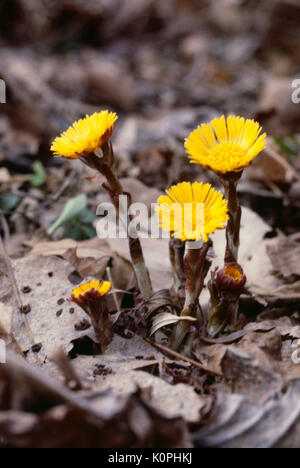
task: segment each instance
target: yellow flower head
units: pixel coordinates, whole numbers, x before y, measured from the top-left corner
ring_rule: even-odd
[[[242,278],[243,274],[243,273],[239,266],[234,264],[229,264],[224,267],[224,273],[225,275],[230,277],[234,280],[239,280]]]
[[[230,293],[236,293],[241,291],[245,284],[247,279],[242,269],[237,263],[231,263],[226,265],[222,269],[215,272],[212,275],[213,280],[220,291],[224,290]]]
[[[86,117],[77,121],[52,142],[51,150],[55,156],[59,156],[71,159],[74,159],[89,155],[103,146],[111,136],[114,130],[114,126],[115,122],[118,118],[117,114],[105,110]]]
[[[171,187],[166,193],[167,195],[159,197],[158,201],[159,205],[156,209],[158,213],[160,225],[165,231],[171,232],[171,235],[182,240],[202,240],[207,243],[209,233],[210,235],[217,229],[222,229],[228,218],[227,211],[227,201],[223,198],[222,194],[218,192],[208,183],[195,182],[192,184],[189,182],[183,182]]]
[[[266,140],[266,133],[260,135],[262,129],[257,122],[237,116],[230,115],[226,120],[224,116],[216,118],[209,123],[201,125],[191,133],[185,141],[185,147],[192,163],[197,163],[218,173],[238,172],[250,164],[255,157],[265,148]]]
[[[96,300],[106,295],[110,291],[111,287],[111,283],[107,281],[94,281],[96,280],[85,283],[74,289],[70,297],[70,300],[82,306],[82,305],[91,300]]]

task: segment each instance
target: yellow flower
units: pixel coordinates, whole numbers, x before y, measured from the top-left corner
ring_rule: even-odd
[[[71,295],[70,300],[77,303],[81,305],[87,301],[101,298],[101,297],[105,295],[110,291],[111,287],[111,283],[107,281],[94,281],[96,280],[85,283],[78,287],[73,290]]]
[[[182,240],[202,240],[207,243],[209,233],[210,235],[217,229],[222,229],[228,218],[227,211],[227,203],[222,194],[218,192],[208,183],[195,182],[192,184],[189,182],[183,182],[171,187],[166,193],[167,195],[159,197],[158,201],[159,205],[156,209],[158,213],[160,225],[165,231],[171,232],[171,235]]]
[[[266,133],[260,135],[262,129],[259,124],[253,120],[245,119],[241,117],[230,115],[226,120],[224,116],[216,118],[207,124],[203,124],[193,131],[185,141],[185,147],[192,163],[197,163],[218,173],[238,172],[250,164],[255,157],[265,148],[266,140]]]
[[[242,278],[243,274],[243,273],[238,265],[233,264],[229,264],[224,267],[224,273],[225,275],[230,277],[235,280],[239,280]]]
[[[118,117],[116,114],[105,110],[86,117],[77,121],[52,142],[51,150],[55,156],[59,156],[71,159],[74,159],[86,156],[96,151],[104,145],[111,136],[114,130],[114,124]]]
[[[112,341],[113,333],[112,323],[109,317],[109,311],[105,300],[103,297],[111,290],[111,283],[107,281],[90,281],[78,287],[73,290],[69,300],[74,302],[84,310],[89,317],[97,339],[101,347],[102,352],[104,352],[108,345]]]
[[[221,270],[216,271],[213,276],[213,280],[215,283],[219,291],[224,290],[233,293],[241,292],[241,291],[245,284],[247,279],[242,269],[239,265],[235,263],[225,265]]]

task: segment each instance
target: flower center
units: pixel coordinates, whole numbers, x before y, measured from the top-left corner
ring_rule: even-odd
[[[239,268],[233,265],[227,265],[225,268],[225,275],[229,276],[236,281],[241,279],[243,275]]]
[[[243,160],[246,156],[246,152],[240,145],[229,142],[222,142],[213,147],[210,151],[210,155],[212,159],[219,162],[222,161],[238,161]]]

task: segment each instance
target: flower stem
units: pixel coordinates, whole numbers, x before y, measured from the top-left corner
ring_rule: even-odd
[[[149,273],[146,267],[143,254],[142,248],[139,237],[133,238],[129,236],[128,240],[129,242],[129,248],[130,254],[137,280],[139,288],[141,292],[143,299],[146,300],[150,298],[153,294],[153,292],[150,278]]]
[[[123,188],[115,173],[113,165],[113,150],[111,145],[105,148],[103,159],[94,154],[89,156],[92,166],[95,167],[106,179],[108,184],[103,186],[107,190],[116,209],[118,214],[123,210],[119,202],[119,198],[122,194],[126,196],[130,199],[130,194],[124,192]],[[149,299],[153,293],[150,277],[145,264],[141,243],[137,231],[133,232],[134,227],[131,225],[131,236],[128,232],[128,239],[130,255],[140,291],[144,300]],[[128,221],[130,221],[128,213],[121,213],[128,217]]]
[[[237,193],[237,188],[238,178],[232,178],[221,178],[224,188],[226,197],[228,201],[228,208],[229,218],[226,229],[226,247],[224,260],[226,264],[234,262],[238,264],[238,258],[240,231],[241,209],[238,198]]]
[[[187,243],[186,249],[186,253],[184,257],[184,269],[186,277],[185,290],[185,301],[183,309],[180,316],[187,316],[187,315],[195,317],[197,313],[198,303],[198,299],[203,287],[205,277],[208,271],[210,263],[206,261],[206,257],[208,250],[212,244],[211,240],[208,240],[204,245],[198,248],[191,248],[191,244]],[[170,347],[175,350],[178,350],[185,337],[189,330],[189,323],[185,321],[180,321],[175,327],[170,342]]]
[[[169,242],[169,253],[170,261],[172,268],[172,272],[175,289],[179,297],[184,297],[185,281],[186,279],[184,269],[184,261],[185,243],[179,239],[171,238]]]
[[[106,303],[101,303],[98,307],[94,307],[90,309],[89,314],[91,321],[93,327],[95,332],[96,337],[101,347],[102,354],[104,353],[107,347],[112,340],[113,336],[113,331],[112,324],[110,320],[108,309]]]
[[[215,300],[211,295],[208,313],[208,321],[207,330],[208,334],[212,337],[216,336],[224,330],[227,325],[233,326],[237,320],[239,305],[239,297],[229,298],[231,299],[225,297],[220,300]]]

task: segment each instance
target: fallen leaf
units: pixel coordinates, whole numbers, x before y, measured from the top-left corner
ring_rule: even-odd
[[[271,391],[264,401],[253,401],[246,395],[232,394],[220,391],[217,396],[216,406],[205,426],[195,433],[194,438],[197,447],[230,448],[298,448],[300,435],[300,379],[290,380],[287,389]]]
[[[154,317],[152,327],[150,331],[150,336],[157,332],[159,329],[165,326],[176,323],[180,321],[191,321],[189,322],[197,321],[197,319],[193,317],[189,316],[180,317],[170,313],[166,312],[161,312]]]
[[[257,345],[249,344],[239,347],[228,346],[225,351],[220,364],[223,375],[233,383],[236,392],[246,394],[255,401],[262,399],[271,391],[280,390],[283,385],[283,380],[281,374],[276,372],[267,356],[261,352]],[[252,349],[256,347],[255,351],[259,355],[259,359],[254,353]],[[251,353],[244,349],[251,350]]]
[[[28,365],[24,360],[8,352],[8,357],[6,365],[0,367],[0,379],[2,383],[0,390],[0,432],[1,440],[16,448],[95,448],[108,447],[112,448],[131,447],[150,447],[187,448],[192,446],[185,421],[181,418],[167,418],[156,411],[143,399],[143,392],[136,392],[127,396],[121,396],[112,391],[98,392],[86,392],[80,395],[71,392],[43,373],[38,369]],[[6,398],[1,397],[5,394]]]
[[[30,255],[45,256],[60,256],[67,260],[72,261],[73,258],[75,258],[75,250],[77,247],[77,242],[71,239],[64,239],[58,241],[40,242],[36,244],[30,252]]]
[[[191,386],[184,384],[171,385],[156,377],[142,371],[129,371],[126,373],[119,373],[115,375],[108,375],[103,382],[100,389],[111,389],[122,395],[129,395],[135,392],[137,388],[148,390],[149,394],[148,403],[159,412],[166,417],[181,417],[189,422],[197,423],[201,418],[201,410],[206,406],[206,400],[204,396],[197,395]]]
[[[285,279],[290,279],[294,276],[300,276],[300,266],[298,260],[300,256],[300,244],[290,239],[286,236],[282,236],[277,239],[273,240],[267,247],[267,252],[271,260],[274,272]]]
[[[5,339],[6,339],[11,335],[12,319],[13,311],[12,307],[6,304],[4,304],[0,302],[0,338]]]
[[[86,317],[84,313],[77,307],[73,315],[69,312],[71,305],[67,301],[73,287],[68,278],[73,269],[66,261],[55,257],[37,257],[29,256],[17,260],[13,260],[12,263],[17,285],[23,304],[29,307],[26,317],[32,336],[33,344],[42,343],[41,355],[46,356],[55,348],[61,346],[68,351],[72,340],[87,333],[86,332],[75,331],[74,324]],[[12,330],[14,336],[23,352],[30,351],[26,338],[26,331],[18,319],[22,314],[16,301],[10,297],[1,300],[4,306],[12,307],[14,316]],[[0,297],[8,285],[0,284]],[[61,313],[57,314],[60,309]]]
[[[248,324],[244,327],[244,332],[253,331],[269,331],[274,328],[278,331],[281,336],[284,337],[300,338],[300,325],[294,325],[290,317],[285,316],[277,319],[267,320],[262,321],[257,323],[258,322],[252,322]]]

